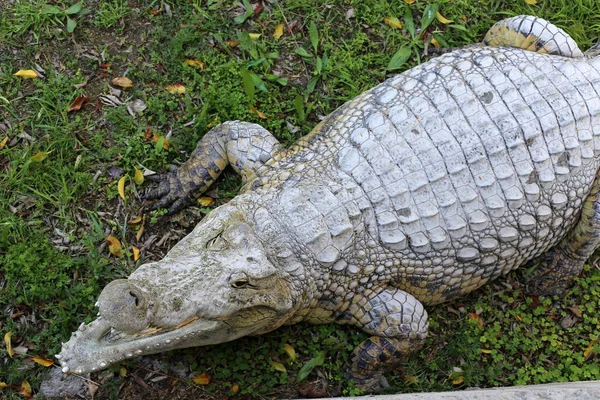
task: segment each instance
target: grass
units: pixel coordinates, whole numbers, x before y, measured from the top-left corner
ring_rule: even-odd
[[[47,3],[66,11],[75,2],[20,0],[0,6],[0,141],[9,137],[0,154],[0,333],[12,332],[12,344],[29,350],[10,358],[5,348],[0,348],[0,380],[10,385],[1,392],[8,398],[22,398],[16,394],[25,379],[36,393],[46,371],[27,357],[52,356],[82,321],[91,321],[98,292],[111,280],[127,276],[138,264],[161,258],[208,210],[191,208],[170,219],[158,212],[149,215],[141,240],[126,223],[142,212],[136,194],[142,189],[127,181],[127,202],[117,195],[117,181],[142,166],[159,171],[171,162],[182,162],[205,132],[220,122],[237,119],[260,123],[289,145],[344,102],[388,77],[391,58],[403,47],[408,57],[405,64],[391,66],[399,72],[416,64],[422,56],[423,44],[432,37],[448,48],[476,42],[494,22],[505,17],[526,13],[549,19],[570,33],[583,49],[592,46],[600,32],[600,14],[595,0],[539,0],[537,5],[489,0],[417,1],[410,6],[401,1],[372,0],[315,2],[295,0],[268,4],[259,14],[245,13],[244,7],[220,0],[170,2],[167,10],[157,1],[84,1],[88,14],[45,14],[39,12]],[[423,351],[406,361],[389,375],[392,392],[432,391],[600,378],[597,361],[599,329],[599,269],[590,266],[565,297],[544,299],[524,296],[516,273],[457,302],[431,308],[431,335]],[[255,338],[245,338],[232,343],[157,355],[154,359],[180,365],[189,374],[207,373],[212,383],[202,386],[174,380],[172,371],[165,369],[168,380],[149,384],[163,398],[172,384],[180,392],[213,399],[233,394],[236,384],[241,397],[297,397],[297,390],[312,390],[316,379],[329,381],[329,394],[358,394],[342,377],[351,351],[365,336],[351,327],[297,325]],[[137,361],[129,361],[91,378],[102,383],[97,396],[107,398],[144,393],[134,377],[146,379],[148,371]],[[127,75],[135,84],[118,96],[124,103],[142,100],[148,108],[133,118],[124,105],[111,106],[104,103],[112,78]],[[210,194],[220,202],[235,195],[241,181],[228,172]],[[308,389],[294,382],[303,365],[324,350],[326,360],[308,376]],[[434,6],[453,23],[446,25],[432,19],[426,33],[419,32],[425,10]],[[124,244],[124,257],[109,254],[104,239],[112,234]],[[35,68],[37,63],[45,79],[24,80],[11,75],[18,70]],[[80,111],[66,112],[77,96],[90,96]],[[172,95],[163,88],[178,83],[187,88],[185,95]],[[272,34],[281,22],[294,29],[275,40]],[[383,23],[383,17],[396,16],[404,27],[398,30]],[[155,143],[151,136],[168,137],[169,149]],[[203,61],[204,70],[186,65],[186,58]],[[283,349],[290,344],[299,357],[293,362]],[[132,245],[142,249],[142,259],[132,261]],[[77,22],[72,34],[68,32],[67,15]],[[283,364],[288,372],[274,371],[272,361]],[[250,104],[267,116],[265,120],[248,108]],[[46,154],[46,159],[36,162],[39,152]],[[253,40],[249,33],[262,35]]]

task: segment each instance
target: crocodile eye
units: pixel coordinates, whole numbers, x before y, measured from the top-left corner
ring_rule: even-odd
[[[222,236],[222,232],[221,232],[211,239],[206,243],[206,248],[209,249],[215,245],[219,240]]]
[[[242,288],[250,286],[248,281],[244,279],[239,279],[241,280],[237,280],[231,283],[231,286],[235,288]]]

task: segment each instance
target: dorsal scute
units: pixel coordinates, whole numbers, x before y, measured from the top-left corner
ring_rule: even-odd
[[[483,41],[485,45],[497,47],[513,47],[544,54],[550,54],[576,58],[580,58],[584,56],[576,43],[565,31],[544,19],[533,16],[525,15],[520,15],[497,22],[486,34]]]

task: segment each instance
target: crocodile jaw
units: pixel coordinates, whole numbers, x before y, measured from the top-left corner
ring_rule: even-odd
[[[88,324],[81,324],[78,330],[73,333],[70,340],[62,346],[61,353],[56,355],[62,367],[63,373],[71,372],[82,374],[103,369],[112,364],[125,359],[181,348],[196,346],[215,344],[234,339],[237,337],[224,338],[227,324],[220,321],[200,319],[192,319],[172,329],[149,329],[133,335],[116,331],[107,320],[101,317]]]

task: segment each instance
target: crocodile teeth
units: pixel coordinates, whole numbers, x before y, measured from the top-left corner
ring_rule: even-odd
[[[69,368],[68,366],[64,366],[62,369],[63,374],[64,373],[68,373],[70,369]]]
[[[59,360],[63,359],[62,358],[62,355],[61,354],[57,354],[56,356],[55,354],[55,358]]]

